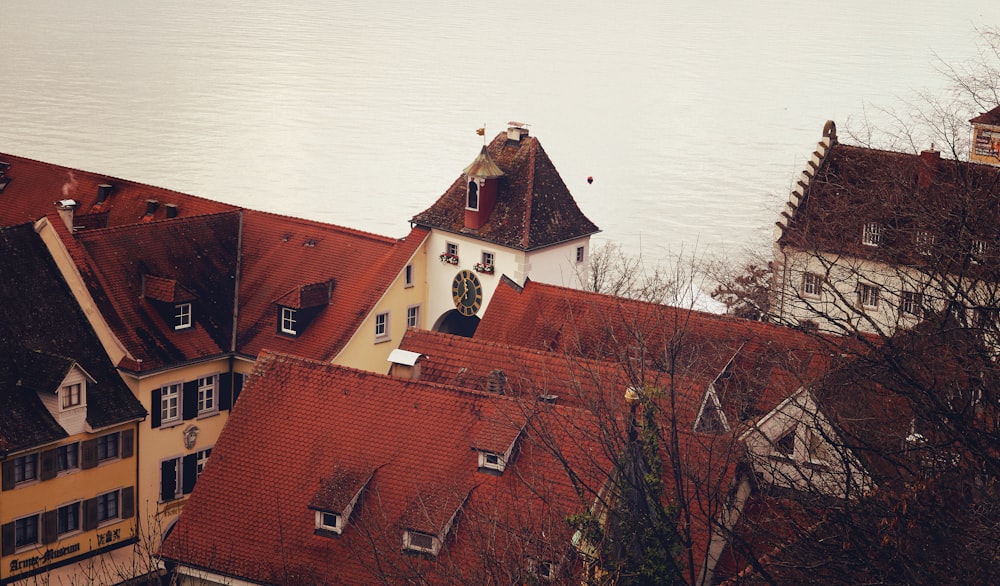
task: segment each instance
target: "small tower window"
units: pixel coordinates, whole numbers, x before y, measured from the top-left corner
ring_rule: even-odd
[[[471,180],[468,185],[468,193],[467,208],[471,210],[478,210],[479,206],[478,189],[478,184],[475,180]]]

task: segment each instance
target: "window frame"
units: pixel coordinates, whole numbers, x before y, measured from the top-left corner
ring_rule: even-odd
[[[338,534],[342,534],[344,529],[343,516],[339,513],[333,511],[323,510],[315,510],[315,529],[322,531],[326,531]],[[334,524],[328,524],[329,517],[333,517]]]
[[[877,285],[866,283],[859,283],[857,287],[858,305],[863,309],[878,309],[880,298],[880,289]]]
[[[436,556],[440,548],[439,541],[437,537],[431,534],[412,530],[405,530],[403,538],[403,543],[404,549],[421,553],[427,553]],[[415,537],[421,540],[425,539],[429,541],[429,545],[425,546],[415,542]]]
[[[931,255],[934,247],[936,243],[936,239],[935,235],[928,231],[918,231],[914,236],[914,246],[918,254],[926,256]]]
[[[60,538],[65,535],[82,531],[82,501],[78,500],[58,507],[56,513],[56,535]],[[75,508],[75,526],[70,528],[64,527],[64,520],[70,518],[63,512]]]
[[[901,315],[912,317],[922,317],[923,294],[915,291],[903,290],[900,295],[900,302],[899,306]]]
[[[819,298],[822,296],[823,286],[823,280],[822,276],[816,273],[808,272],[803,272],[802,291],[802,297]]]
[[[383,342],[390,339],[390,312],[387,311],[376,314],[374,318],[375,342]]]
[[[160,426],[163,427],[182,421],[183,412],[181,404],[184,384],[180,382],[173,382],[161,386],[159,390],[160,392]],[[170,414],[172,410],[173,415]]]
[[[59,403],[60,407],[60,411],[64,411],[77,408],[83,406],[83,382],[66,384],[61,387],[59,394],[60,398]]]
[[[121,432],[114,432],[102,435],[96,438],[95,455],[96,462],[99,464],[110,460],[121,459]]]
[[[174,307],[175,311],[174,318],[175,318],[174,329],[175,331],[188,329],[192,327],[193,323],[193,318],[192,303],[188,302],[176,304]]]
[[[495,267],[495,258],[496,256],[494,252],[484,250],[481,253],[481,264],[485,267]]]
[[[38,481],[40,471],[39,466],[40,462],[39,455],[36,451],[36,453],[28,454],[17,457],[13,460],[14,485],[16,486]]]
[[[985,257],[989,250],[989,244],[986,240],[980,239],[974,239],[970,245],[969,253],[973,263],[980,263]]]
[[[413,273],[413,266],[411,262],[404,267],[404,288],[411,288],[414,286]]]
[[[575,255],[576,263],[579,264],[584,262],[585,258],[585,246],[579,246],[576,248]]]
[[[299,332],[295,327],[297,322],[296,316],[297,310],[293,308],[284,306],[279,306],[279,329],[280,333],[292,336],[297,336]]]
[[[873,247],[878,247],[882,244],[883,232],[882,224],[875,222],[864,223],[862,237],[862,245]]]
[[[447,255],[453,256],[457,258],[458,256],[459,246],[457,243],[451,242],[446,241],[445,247],[445,251]]]
[[[42,538],[41,531],[41,513],[35,513],[17,518],[13,520],[15,534],[14,541],[15,552],[23,551],[29,549],[35,548],[41,545]],[[22,541],[27,536],[23,535],[28,527],[33,527],[33,532],[32,541]]]
[[[420,304],[408,306],[407,309],[406,320],[407,328],[420,328]]]
[[[116,522],[122,518],[121,493],[121,488],[96,495],[96,517],[98,526],[104,525]],[[113,513],[109,513],[109,504],[113,503],[114,507]]]
[[[206,468],[214,446],[195,452],[196,463],[195,465],[196,481],[198,480]]]
[[[79,441],[59,446],[55,449],[56,470],[58,474],[80,469],[80,445]],[[68,456],[72,453],[72,457]]]
[[[198,416],[202,416],[217,413],[219,409],[218,401],[219,381],[219,376],[216,374],[196,378],[197,392],[197,412]],[[203,383],[203,381],[210,381],[210,384]]]

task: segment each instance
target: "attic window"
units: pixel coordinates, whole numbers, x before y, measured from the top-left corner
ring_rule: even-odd
[[[178,330],[189,329],[192,325],[192,303],[182,303],[175,305],[175,318],[174,329]]]
[[[288,307],[279,307],[280,315],[280,329],[281,333],[295,336],[299,333],[296,328],[296,310]]]
[[[317,510],[315,513],[315,528],[318,530],[329,531],[337,534],[341,534],[343,530],[342,518],[340,514],[334,512]]]
[[[487,378],[486,389],[488,392],[498,394],[504,394],[507,386],[507,379],[506,374],[501,370],[497,369],[490,372]]]
[[[789,458],[793,458],[795,453],[795,440],[796,430],[794,427],[774,443],[775,453],[777,455]]]
[[[317,240],[313,239],[306,239],[303,246],[312,248],[317,246]]]
[[[406,550],[437,555],[440,549],[440,540],[436,537],[429,534],[408,530],[403,534],[403,546]]]
[[[81,383],[75,383],[64,386],[60,391],[60,405],[63,410],[81,406],[83,393]]]
[[[539,579],[546,581],[551,581],[555,580],[558,574],[559,564],[555,562],[530,559],[529,562],[529,572]]]
[[[918,253],[924,255],[931,255],[933,247],[935,243],[935,237],[930,232],[924,231],[920,231],[915,235],[914,240],[915,247]]]
[[[983,259],[989,250],[988,243],[983,240],[974,240],[970,247],[970,253],[973,262],[978,262]]]
[[[480,451],[478,455],[479,460],[478,464],[480,469],[493,470],[503,473],[506,465],[506,458],[504,455],[496,453],[484,451]]]

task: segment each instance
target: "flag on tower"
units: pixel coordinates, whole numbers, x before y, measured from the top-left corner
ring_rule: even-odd
[[[481,127],[476,130],[476,134],[480,136],[484,136],[485,132],[485,127]]]

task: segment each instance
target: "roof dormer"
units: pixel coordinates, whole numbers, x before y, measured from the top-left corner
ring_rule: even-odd
[[[333,279],[320,282],[298,286],[273,302],[277,307],[277,325],[278,333],[288,336],[296,337],[302,334],[312,320],[319,312],[329,304],[335,284]]]
[[[43,404],[56,421],[69,435],[86,432],[87,396],[88,386],[97,382],[74,359],[38,351],[24,350],[19,357],[18,373],[19,385],[30,390],[37,392]]]
[[[473,436],[472,449],[477,455],[477,471],[489,474],[501,475],[515,456],[518,441],[526,424],[526,418],[524,414],[512,409],[504,409],[509,405],[503,404],[494,407],[484,406],[483,411],[483,419],[477,427]]]
[[[439,488],[421,491],[410,501],[399,523],[403,527],[402,544],[404,551],[435,556],[439,553],[458,515],[471,493],[471,489],[465,493]]]
[[[142,288],[142,296],[151,301],[167,323],[176,331],[190,329],[194,324],[194,302],[198,299],[195,294],[173,279],[149,275],[143,275]]]
[[[328,477],[320,480],[320,486],[307,507],[315,513],[315,534],[329,537],[341,534],[349,523],[353,511],[374,476],[374,470],[353,470],[341,468]]]
[[[490,216],[496,203],[499,189],[499,180],[504,174],[489,154],[485,144],[479,154],[463,171],[466,182],[465,217],[465,228],[472,230],[476,230],[489,221]]]

